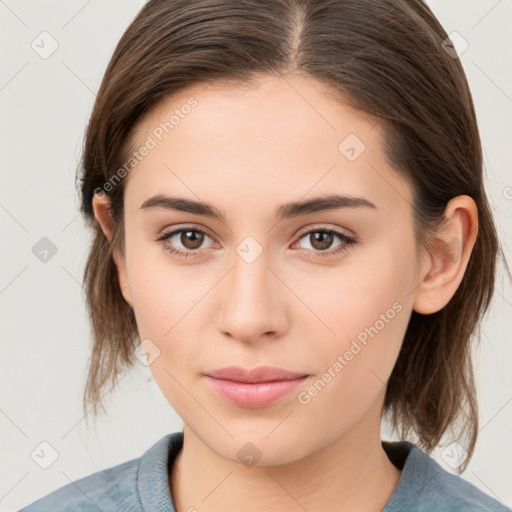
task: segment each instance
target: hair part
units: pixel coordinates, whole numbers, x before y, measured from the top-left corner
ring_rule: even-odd
[[[392,167],[409,181],[414,192],[413,215],[419,251],[428,251],[435,241],[447,202],[458,195],[469,195],[476,203],[479,216],[478,235],[463,280],[449,303],[437,313],[424,316],[413,311],[396,364],[388,382],[383,412],[403,439],[413,434],[428,453],[441,441],[443,434],[459,420],[457,439],[464,443],[469,456],[460,466],[465,468],[473,452],[478,430],[478,412],[471,356],[471,341],[493,296],[498,248],[497,234],[483,184],[481,144],[473,102],[461,63],[441,48],[447,34],[428,7],[418,0],[150,0],[140,11],[121,38],[106,69],[87,128],[81,163],[81,210],[94,235],[84,272],[85,294],[94,337],[83,401],[84,411],[90,406],[95,416],[99,407],[103,408],[101,392],[109,384],[114,386],[121,372],[134,364],[134,348],[139,340],[134,313],[121,294],[113,252],[119,249],[124,255],[123,195],[126,178],[108,192],[114,230],[112,243],[107,240],[93,214],[92,198],[128,159],[140,119],[165,98],[197,84],[213,82],[226,85],[250,86],[256,77],[268,75],[284,77],[291,74],[309,76],[330,87],[334,97],[382,123],[386,155]]]

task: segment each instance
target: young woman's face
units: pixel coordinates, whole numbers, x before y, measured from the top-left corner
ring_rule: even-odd
[[[158,105],[138,126],[136,147],[142,160],[128,174],[125,196],[126,253],[119,272],[126,299],[132,304],[145,351],[149,353],[150,368],[165,397],[195,435],[220,456],[236,461],[247,452],[264,465],[296,461],[338,440],[378,431],[385,386],[397,357],[410,316],[419,271],[413,227],[411,187],[388,165],[383,150],[380,128],[358,112],[329,98],[323,85],[311,79],[292,77],[284,79],[265,77],[255,88],[196,86]],[[279,398],[256,390],[256,384],[241,386],[238,401],[220,394],[207,374],[229,365],[250,369],[268,365],[306,376]],[[348,196],[362,201],[348,207],[333,200],[328,209],[314,201],[332,196]],[[150,205],[153,196],[182,198],[181,208]],[[193,212],[185,211],[192,202],[197,204]],[[222,218],[200,213],[222,213]]]

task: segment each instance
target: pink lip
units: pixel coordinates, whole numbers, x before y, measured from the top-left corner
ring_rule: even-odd
[[[239,367],[228,367],[208,372],[205,376],[212,387],[217,393],[235,405],[247,408],[261,408],[271,405],[287,394],[291,392],[309,376],[308,374],[291,372],[276,367],[261,367],[250,370]]]

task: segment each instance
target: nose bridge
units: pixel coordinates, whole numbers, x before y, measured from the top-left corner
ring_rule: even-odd
[[[249,246],[248,251],[246,252],[248,245],[241,246],[237,250],[237,254],[234,258],[233,265],[232,279],[233,283],[233,291],[241,299],[247,298],[251,301],[260,298],[264,299],[268,292],[270,270],[268,268],[268,261],[267,252],[262,252],[258,255],[254,256],[254,249]]]
[[[271,281],[273,276],[268,267],[269,262],[268,253],[261,248],[260,250],[254,246],[254,242],[247,242],[240,245],[237,249],[237,253],[234,258],[232,276],[231,274],[232,286],[231,290],[233,300],[237,302],[241,307],[252,306],[252,310],[258,307],[261,311],[270,306],[274,293],[270,293],[270,289],[276,288]]]
[[[283,298],[279,290],[279,281],[268,267],[271,266],[267,253],[260,244],[248,236],[237,248],[233,258],[232,270],[226,277],[226,283],[222,291],[221,306],[219,329],[241,340],[252,340],[267,332],[278,333],[283,327],[284,313],[286,308],[282,302]]]

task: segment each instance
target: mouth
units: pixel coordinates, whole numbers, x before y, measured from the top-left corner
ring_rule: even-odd
[[[291,372],[280,368],[270,367],[262,367],[250,370],[239,367],[229,367],[205,373],[204,376],[212,389],[221,397],[236,406],[244,408],[261,408],[269,406],[277,402],[282,398],[290,393],[309,378],[310,374]]]
[[[292,380],[309,375],[303,372],[301,373],[291,371],[276,367],[264,366],[251,369],[235,366],[231,366],[205,372],[205,375],[214,378],[246,383],[264,383],[266,382]]]

